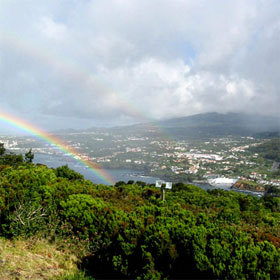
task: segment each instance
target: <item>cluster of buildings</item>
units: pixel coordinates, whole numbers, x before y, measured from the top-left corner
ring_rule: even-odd
[[[248,153],[248,149],[259,144],[253,139],[236,140],[228,139],[218,139],[211,141],[192,143],[185,141],[150,139],[146,137],[126,136],[105,134],[103,135],[94,135],[89,139],[87,135],[83,135],[84,138],[72,138],[66,139],[67,145],[79,151],[76,155],[77,159],[81,159],[91,161],[102,164],[108,168],[112,165],[115,169],[116,166],[127,167],[134,166],[155,172],[171,172],[175,174],[198,174],[203,175],[218,174],[229,175],[238,173],[247,179],[256,181],[262,184],[270,184],[280,187],[280,179],[269,180],[267,176],[269,169],[265,166],[260,166],[259,155],[256,153]],[[30,145],[30,141],[34,141],[34,139],[25,138],[25,140],[20,140],[13,138],[7,138],[3,137],[0,142],[3,142],[6,148],[12,150],[17,150],[24,146],[24,141]],[[33,148],[33,153],[52,154],[60,154],[62,152],[49,145],[43,143],[43,145]],[[108,145],[108,138],[110,139],[110,145]],[[97,149],[96,145],[102,147]]]

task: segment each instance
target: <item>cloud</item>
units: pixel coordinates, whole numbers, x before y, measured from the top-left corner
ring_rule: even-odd
[[[64,24],[55,22],[52,18],[47,17],[43,17],[39,26],[40,32],[41,32],[48,38],[60,41],[60,40],[64,40],[67,30],[66,26]]]
[[[14,112],[48,128],[55,126],[70,126],[66,119],[71,117],[73,125],[100,125],[119,124],[181,116],[210,111],[226,112],[231,111],[257,112],[278,115],[280,100],[279,54],[280,42],[280,5],[278,0],[220,1],[147,0],[139,1],[131,0],[77,1],[40,1],[34,0],[24,1],[2,0],[0,8],[2,27],[0,41],[0,95],[1,107]]]

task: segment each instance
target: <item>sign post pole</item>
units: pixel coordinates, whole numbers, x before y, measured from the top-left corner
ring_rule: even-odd
[[[165,187],[166,186],[162,185],[161,190],[161,197],[162,201],[165,201]]]
[[[166,182],[161,180],[157,180],[155,186],[159,188],[161,188],[161,200],[164,201],[165,201],[165,189],[172,189],[172,182]]]

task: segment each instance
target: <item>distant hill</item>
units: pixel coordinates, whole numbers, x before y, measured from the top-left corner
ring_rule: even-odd
[[[129,134],[137,134],[148,135],[153,134],[153,135],[165,133],[176,138],[185,138],[190,139],[220,137],[229,135],[238,136],[253,136],[260,133],[272,133],[270,132],[279,133],[280,131],[280,118],[257,115],[242,114],[236,113],[218,114],[220,113],[207,113],[203,114],[199,114],[185,117],[177,118],[143,124],[139,124],[120,128],[110,129]]]
[[[171,136],[172,138],[185,139],[206,139],[216,137],[222,137],[230,135],[235,136],[253,136],[270,138],[273,136],[280,134],[280,118],[267,116],[237,113],[231,113],[223,114],[214,112],[212,113],[196,114],[196,115],[151,122],[138,124],[127,126],[122,126],[110,128],[90,128],[86,130],[69,130],[61,131],[62,133],[79,132],[106,132],[126,135],[149,136]]]

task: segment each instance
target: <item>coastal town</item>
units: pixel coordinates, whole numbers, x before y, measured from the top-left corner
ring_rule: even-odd
[[[179,181],[192,182],[206,182],[216,177],[236,179],[256,183],[262,186],[270,185],[280,188],[279,164],[277,161],[268,159],[253,150],[254,148],[268,141],[267,139],[256,139],[252,137],[232,137],[220,138],[203,141],[176,140],[169,137],[142,137],[135,135],[126,136],[124,135],[105,132],[85,132],[81,133],[70,133],[59,135],[69,149],[75,151],[74,158],[94,162],[106,169],[125,169],[139,171],[148,176],[155,176],[164,179],[172,180],[174,182]],[[1,136],[0,140],[10,152],[17,153],[21,153],[31,149],[34,154],[45,154],[59,157],[65,156],[63,152],[54,145],[32,137]]]

